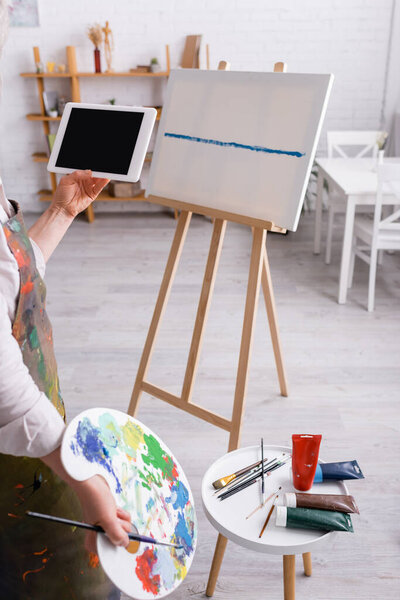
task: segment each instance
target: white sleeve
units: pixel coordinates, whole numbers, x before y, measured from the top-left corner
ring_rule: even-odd
[[[44,279],[46,267],[46,264],[41,250],[37,243],[31,238],[30,237],[30,241],[34,252],[35,258],[36,266],[42,279]]]
[[[65,428],[63,419],[44,393],[39,390],[23,361],[22,354],[17,342],[12,334],[11,322],[7,310],[7,306],[4,296],[0,293],[0,452],[18,456],[41,457],[50,453],[60,445]]]

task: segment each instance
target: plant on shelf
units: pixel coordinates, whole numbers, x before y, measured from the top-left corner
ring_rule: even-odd
[[[150,64],[151,72],[156,73],[154,72],[159,72],[161,69],[157,58],[152,58],[150,62]]]
[[[95,71],[97,73],[101,73],[101,68],[100,51],[99,47],[101,46],[103,39],[103,33],[102,28],[100,24],[95,24],[87,29],[87,34],[90,40],[95,47],[94,51]]]

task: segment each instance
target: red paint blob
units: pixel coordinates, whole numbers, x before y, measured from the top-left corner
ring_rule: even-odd
[[[152,570],[156,561],[156,557],[153,549],[147,549],[144,553],[136,558],[137,567],[136,568],[136,574],[141,581],[143,585],[143,589],[148,592],[155,594],[159,593],[160,585],[160,575],[152,575]]]

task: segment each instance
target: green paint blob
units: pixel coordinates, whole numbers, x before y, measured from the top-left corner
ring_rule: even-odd
[[[39,347],[39,342],[37,329],[38,328],[34,327],[29,335],[29,341],[31,349],[35,349]]]
[[[171,481],[176,481],[177,473],[173,459],[162,449],[158,440],[151,435],[144,434],[144,440],[147,447],[147,455],[142,455],[143,462],[154,467],[162,472],[163,476]]]

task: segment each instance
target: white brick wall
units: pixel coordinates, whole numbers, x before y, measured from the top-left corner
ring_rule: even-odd
[[[27,122],[24,114],[38,111],[36,81],[19,78],[19,72],[33,70],[32,46],[39,44],[43,61],[50,60],[65,62],[64,47],[70,44],[77,47],[78,69],[93,70],[93,50],[85,32],[89,24],[109,20],[115,36],[115,68],[120,71],[147,62],[153,56],[158,56],[164,64],[164,44],[170,43],[172,67],[179,64],[186,33],[203,33],[205,42],[210,44],[212,68],[222,59],[228,59],[235,70],[270,70],[276,60],[287,61],[292,72],[333,72],[336,78],[324,129],[346,129],[379,128],[383,103],[384,77],[387,62],[392,0],[120,0],[113,2],[102,0],[39,0],[41,28],[11,28],[1,63],[3,82],[0,103],[0,171],[9,196],[19,200],[25,209],[41,210],[35,191],[49,185],[45,165],[31,162],[31,153],[46,149],[41,123]],[[118,103],[152,104],[162,101],[163,83],[145,80],[100,80],[81,80],[82,101],[102,102],[115,96]],[[61,89],[66,82],[48,80],[47,87]],[[325,136],[323,132],[319,152],[324,152]]]

